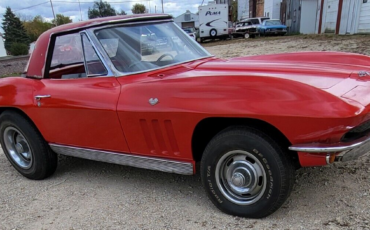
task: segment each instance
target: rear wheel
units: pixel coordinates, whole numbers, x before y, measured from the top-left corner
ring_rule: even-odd
[[[250,37],[249,33],[245,33],[244,36],[245,39],[251,38]]]
[[[217,31],[215,29],[211,29],[210,32],[210,37],[213,38],[217,37]]]
[[[214,137],[207,147],[203,155],[201,165],[201,175],[203,184],[208,195],[212,202],[221,210],[226,213],[233,215],[252,218],[261,218],[270,215],[275,211],[283,204],[290,194],[293,185],[294,173],[293,165],[279,146],[271,139],[260,131],[243,127],[234,127],[226,130]]]
[[[51,175],[55,172],[57,165],[57,156],[50,148],[34,125],[27,119],[18,113],[14,112],[8,112],[8,111],[1,114],[0,119],[0,142],[6,156],[15,169],[24,176],[30,179],[41,180]]]

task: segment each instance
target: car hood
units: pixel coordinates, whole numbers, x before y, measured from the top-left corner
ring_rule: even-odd
[[[370,76],[366,76],[370,71],[370,57],[362,55],[356,54],[332,52],[301,52],[299,53],[292,53],[268,55],[243,57],[234,58],[227,60],[218,59],[206,62],[197,66],[195,70],[202,71],[205,75],[216,76],[244,76],[270,78],[272,85],[276,79],[283,79],[311,86],[328,92],[338,97],[355,100],[366,105],[370,103]]]
[[[265,25],[261,26],[261,27],[269,29],[272,28],[286,28],[286,26],[284,25],[272,25],[268,26]]]

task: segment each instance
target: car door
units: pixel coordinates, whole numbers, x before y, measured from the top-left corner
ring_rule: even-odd
[[[34,92],[34,108],[30,111],[36,125],[49,143],[92,149],[96,149],[121,152],[129,152],[116,111],[117,102],[120,94],[120,85],[115,76],[111,73],[102,60],[102,58],[94,47],[86,33],[77,33],[57,36],[54,43],[52,58],[43,79],[38,82],[37,87]]]

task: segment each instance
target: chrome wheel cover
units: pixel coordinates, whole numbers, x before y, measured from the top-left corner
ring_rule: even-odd
[[[211,35],[212,37],[216,36],[216,31],[214,30],[211,31]]]
[[[23,169],[27,169],[31,168],[33,161],[33,157],[32,152],[27,140],[19,130],[13,127],[8,127],[3,131],[4,144],[7,151],[12,160],[20,167]]]
[[[217,162],[215,173],[215,177],[217,185],[222,194],[230,201],[238,205],[250,205],[258,201],[263,195],[266,189],[267,179],[265,170],[259,160],[252,154],[248,152],[240,150],[235,150],[227,153]]]

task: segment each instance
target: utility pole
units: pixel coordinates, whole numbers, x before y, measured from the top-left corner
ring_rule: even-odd
[[[57,23],[55,13],[53,7],[52,0],[50,0],[52,10],[54,18],[54,22],[57,27]]]
[[[162,13],[164,13],[164,11],[163,0],[161,0],[162,4]]]
[[[82,22],[82,14],[81,9],[80,0],[78,0],[79,4],[80,15],[80,19]]]

